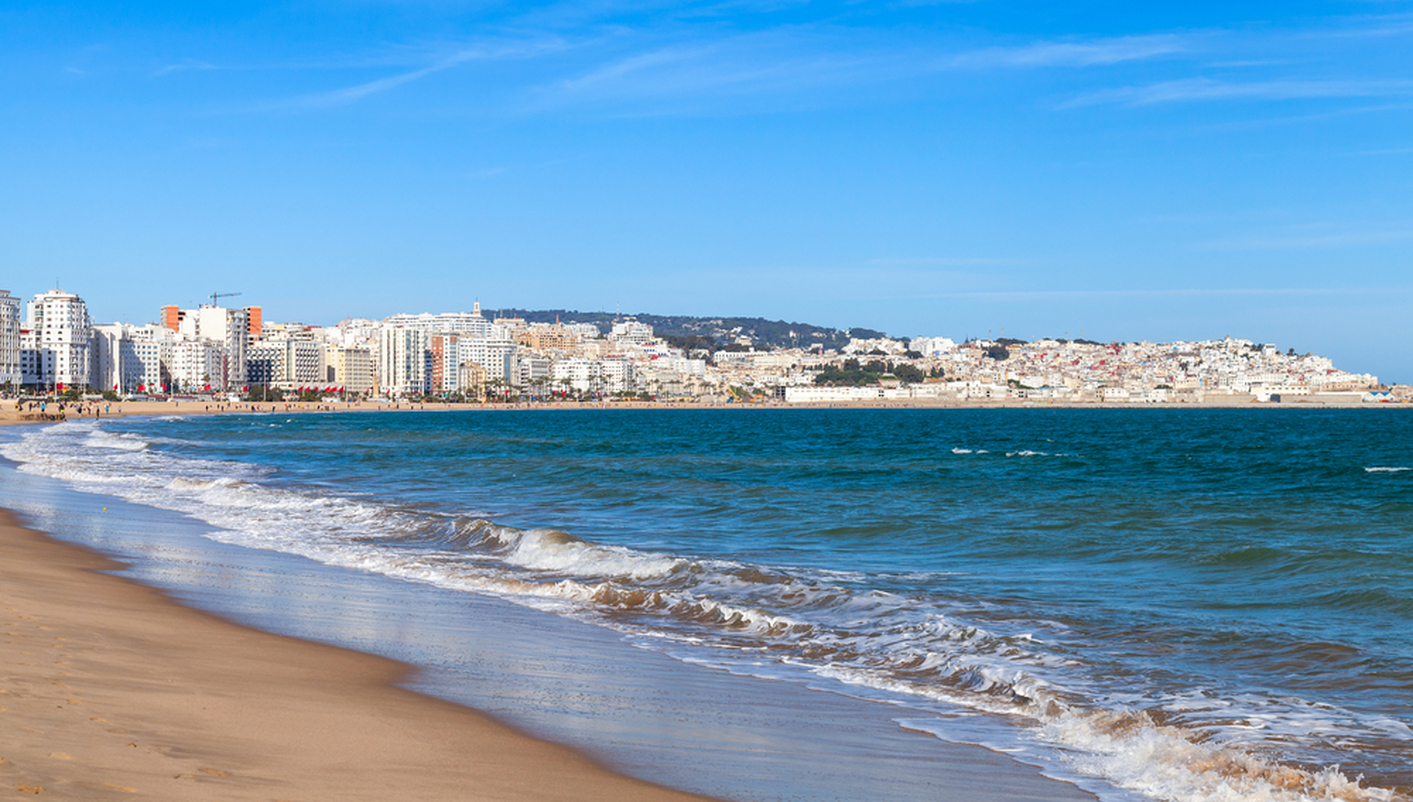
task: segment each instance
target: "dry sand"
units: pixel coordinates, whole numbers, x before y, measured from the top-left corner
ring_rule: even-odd
[[[0,624],[5,632],[0,658],[0,795],[38,794],[62,799],[251,800],[690,800],[694,797],[614,774],[567,748],[536,740],[474,711],[392,686],[409,668],[386,659],[253,630],[174,603],[154,589],[100,571],[120,566],[103,556],[18,526],[12,513],[0,509]]]

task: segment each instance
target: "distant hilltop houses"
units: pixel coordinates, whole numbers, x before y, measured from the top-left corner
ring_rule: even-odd
[[[110,398],[200,396],[258,400],[379,398],[459,401],[636,400],[810,404],[895,402],[919,404],[974,403],[1170,404],[1286,403],[1357,404],[1413,400],[1408,386],[1382,387],[1375,376],[1339,371],[1328,358],[1241,339],[1129,344],[1059,339],[955,342],[945,337],[892,338],[871,330],[845,331],[753,319],[630,317],[568,313],[518,312],[486,318],[477,301],[471,312],[396,314],[381,320],[347,319],[327,327],[265,321],[260,306],[220,306],[221,292],[194,308],[159,306],[156,322],[93,324],[83,298],[56,288],[33,296],[21,317],[19,299],[0,289],[0,390],[7,394],[102,394]]]

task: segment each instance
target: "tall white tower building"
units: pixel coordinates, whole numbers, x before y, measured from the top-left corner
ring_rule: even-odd
[[[36,352],[36,372],[39,385],[56,389],[85,388],[89,385],[90,360],[91,320],[83,300],[74,294],[55,289],[36,295],[27,306],[27,327],[32,329]]]
[[[387,327],[380,330],[379,351],[379,385],[381,394],[391,397],[398,397],[423,394],[427,388],[428,332],[420,330],[402,327]]]
[[[20,368],[20,299],[11,296],[8,290],[0,290],[0,387],[8,382],[12,390],[17,390],[22,382]]]

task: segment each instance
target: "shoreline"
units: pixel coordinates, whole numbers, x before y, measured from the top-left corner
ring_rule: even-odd
[[[582,742],[572,731],[556,731],[501,710],[500,688],[518,695],[514,659],[483,690],[445,695],[417,665],[292,629],[229,617],[230,611],[193,603],[162,583],[112,573],[129,567],[128,557],[87,540],[74,541],[36,528],[22,493],[0,508],[0,543],[7,557],[0,569],[0,606],[8,632],[0,692],[0,723],[19,747],[0,750],[0,785],[86,799],[131,792],[152,799],[347,799],[382,798],[532,800],[565,799],[660,800],[754,799],[757,793],[718,782],[696,783],[674,768],[666,774]],[[923,738],[865,710],[875,703],[842,699],[850,714],[834,719],[839,701],[789,684],[746,692],[760,697],[749,713],[731,712],[732,723],[709,716],[694,726],[664,700],[649,700],[656,708],[628,740],[661,738],[651,716],[692,729],[708,722],[728,724],[702,745],[721,757],[687,761],[696,770],[729,777],[737,763],[711,739],[737,740],[745,754],[761,748],[764,761],[818,763],[807,744],[826,741],[809,736],[801,744],[772,735],[784,722],[811,719],[818,728],[857,726],[860,712],[873,723],[863,747],[828,765],[830,772],[860,760],[916,768],[910,791],[900,793],[889,770],[869,771],[879,793],[839,798],[967,800],[982,794],[1003,802],[1096,798],[1082,785],[974,744]],[[686,695],[688,710],[701,710],[703,699],[720,698],[718,682],[708,674],[671,687]],[[94,515],[100,502],[60,506],[42,528],[67,533],[63,520]],[[923,765],[912,747],[889,751],[893,739],[921,746],[930,755]],[[621,720],[591,716],[575,727],[624,724]],[[676,662],[651,656],[649,674]],[[665,764],[686,743],[657,750]],[[641,683],[644,669],[635,662],[631,671]],[[931,792],[917,797],[918,777]],[[765,727],[759,740],[748,726]]]
[[[1394,403],[1258,402],[1254,400],[1166,403],[1049,402],[1013,399],[974,401],[853,401],[792,403],[766,402],[714,403],[636,401],[513,403],[400,403],[369,401],[359,402],[222,403],[137,401],[96,404],[99,413],[65,411],[65,418],[54,412],[20,411],[10,401],[0,402],[0,426],[16,424],[49,424],[72,420],[87,420],[141,416],[170,415],[350,413],[355,412],[550,411],[629,409],[638,410],[711,410],[928,409],[1052,409],[1075,410],[1098,409],[1198,410],[1256,409],[1265,410],[1328,410],[1413,409],[1413,403]]]
[[[417,669],[394,660],[252,629],[181,604],[158,590],[112,573],[124,564],[85,547],[64,542],[26,526],[9,509],[0,509],[0,538],[7,559],[0,561],[0,603],[8,646],[1,657],[0,724],[10,735],[0,760],[0,781],[20,793],[53,793],[87,799],[136,794],[145,799],[499,799],[707,800],[612,772],[568,747],[531,737],[478,711],[396,686]]]

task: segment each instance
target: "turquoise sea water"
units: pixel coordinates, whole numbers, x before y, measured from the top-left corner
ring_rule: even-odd
[[[875,703],[881,719],[907,738],[983,742],[1114,799],[1403,799],[1413,786],[1413,419],[1399,410],[771,410],[767,409],[279,415],[130,419],[26,429],[0,446],[22,473],[200,518],[222,544],[288,553],[449,594],[486,596],[596,625],[653,656],[804,686]]]

